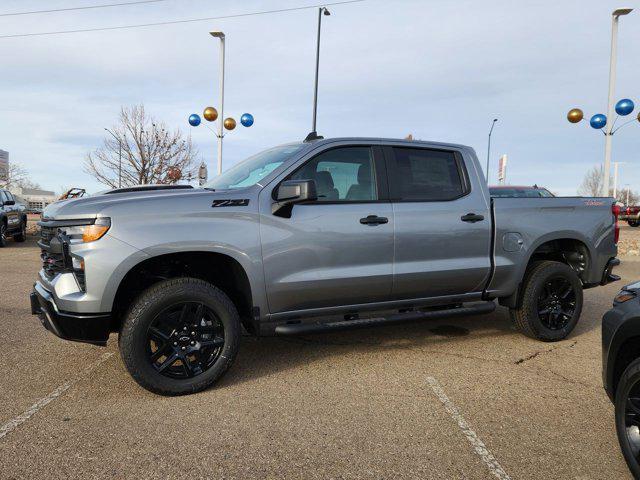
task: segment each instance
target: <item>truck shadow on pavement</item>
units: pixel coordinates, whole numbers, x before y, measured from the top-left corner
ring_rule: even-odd
[[[574,331],[565,341],[554,344],[548,344],[523,336],[512,326],[507,309],[499,307],[495,312],[485,315],[452,319],[422,321],[325,334],[283,337],[244,337],[234,365],[214,388],[225,388],[298,368],[303,369],[309,365],[333,357],[338,361],[341,357],[371,353],[372,358],[379,359],[376,354],[409,351],[423,354],[463,359],[472,359],[477,361],[510,364],[516,363],[519,358],[542,346],[559,345],[565,342],[574,342],[582,335],[599,326],[599,316],[583,316]],[[329,364],[323,368],[330,368]]]

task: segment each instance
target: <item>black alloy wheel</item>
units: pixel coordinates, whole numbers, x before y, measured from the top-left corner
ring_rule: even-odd
[[[576,301],[576,293],[573,286],[566,277],[558,276],[549,279],[542,288],[537,302],[538,314],[540,320],[544,326],[552,330],[559,330],[565,328],[571,320],[575,313]]]
[[[213,310],[198,302],[185,302],[172,305],[158,314],[151,323],[147,331],[147,356],[153,367],[157,372],[167,377],[177,379],[191,378],[200,375],[212,367],[221,355],[225,341],[225,333],[224,326]]]
[[[618,439],[625,460],[635,479],[640,477],[640,358],[632,361],[622,374],[617,385],[615,397],[615,420]]]

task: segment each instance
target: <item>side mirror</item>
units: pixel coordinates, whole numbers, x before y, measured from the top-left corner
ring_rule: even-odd
[[[291,211],[294,204],[309,201],[313,201],[317,200],[317,194],[315,180],[288,180],[280,184],[276,193],[276,201],[273,205],[272,209],[272,213],[279,216],[290,217]]]
[[[15,201],[13,200],[8,200],[4,202],[4,205],[7,206],[15,205]]]

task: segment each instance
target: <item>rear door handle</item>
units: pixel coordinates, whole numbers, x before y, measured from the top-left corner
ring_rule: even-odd
[[[361,219],[358,221],[362,224],[367,225],[371,225],[376,226],[374,225],[384,224],[388,223],[388,218],[384,217],[380,217],[376,215],[370,215]]]
[[[462,221],[467,222],[473,223],[484,220],[484,216],[473,213],[469,213],[467,214],[462,216],[461,219]]]

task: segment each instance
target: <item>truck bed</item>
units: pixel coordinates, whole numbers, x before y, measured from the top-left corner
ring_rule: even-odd
[[[514,284],[519,283],[532,256],[551,243],[578,242],[584,252],[582,259],[576,257],[574,261],[585,286],[600,284],[604,270],[608,261],[616,256],[617,250],[615,238],[616,222],[612,211],[613,199],[597,197],[554,197],[552,198],[495,198],[491,200],[494,235],[492,258],[493,272],[488,284],[487,294],[492,297],[502,297],[512,294]]]

